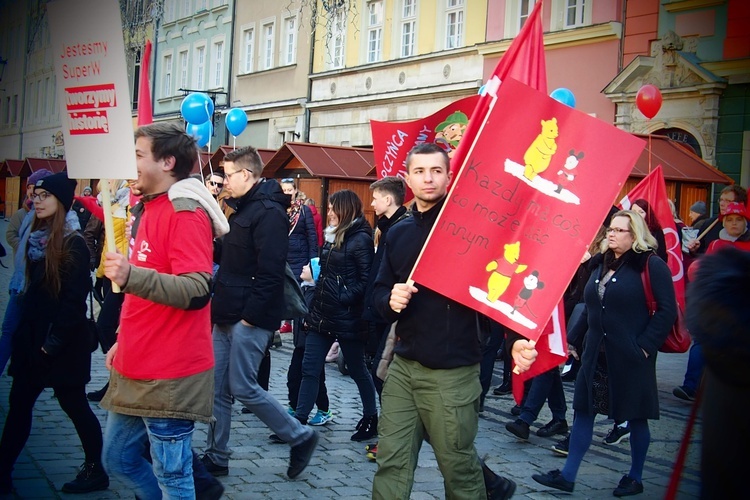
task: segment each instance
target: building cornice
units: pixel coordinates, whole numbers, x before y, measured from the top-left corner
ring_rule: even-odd
[[[545,49],[556,49],[598,43],[608,40],[619,40],[622,35],[622,23],[612,21],[612,22],[573,29],[564,30],[553,32],[548,32],[544,34],[544,43]],[[499,56],[505,53],[514,39],[506,39],[500,41],[492,42],[480,45],[477,48],[479,54],[484,57],[490,57]]]
[[[475,80],[467,82],[462,82],[446,85],[437,85],[430,87],[422,87],[417,89],[413,89],[380,93],[371,95],[333,99],[308,103],[306,107],[312,110],[319,110],[325,108],[343,108],[384,103],[393,104],[399,102],[407,102],[422,99],[429,95],[431,99],[436,100],[442,98],[455,96],[460,97],[464,97],[475,94],[479,83]]]
[[[673,13],[705,8],[726,4],[726,0],[674,0],[667,2],[663,2],[662,5],[666,12]]]
[[[731,83],[735,83],[736,77],[739,77],[744,82],[750,81],[750,58],[745,58],[743,59],[738,59],[710,62],[701,62],[700,66],[706,70],[726,79]]]

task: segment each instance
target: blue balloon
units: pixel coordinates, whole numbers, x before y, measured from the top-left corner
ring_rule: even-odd
[[[576,100],[574,94],[569,89],[560,87],[556,89],[551,92],[550,97],[551,97],[559,102],[568,106],[572,108],[576,108]]]
[[[240,135],[245,129],[248,123],[247,116],[243,111],[237,108],[232,108],[227,114],[225,118],[225,122],[226,126],[230,133],[236,137]]]
[[[191,136],[194,137],[199,147],[203,147],[207,145],[213,134],[213,127],[211,121],[207,121],[198,125],[190,123],[186,126],[186,133]]]
[[[183,117],[188,123],[196,125],[209,121],[214,111],[214,106],[213,102],[207,94],[196,92],[187,95],[183,100],[181,104],[180,110]]]

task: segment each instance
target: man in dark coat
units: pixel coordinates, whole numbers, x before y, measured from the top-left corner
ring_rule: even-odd
[[[216,475],[228,475],[232,396],[238,400],[292,447],[287,475],[291,478],[298,476],[308,464],[318,440],[318,434],[294,418],[258,383],[258,370],[283,314],[283,293],[289,226],[286,211],[290,198],[283,193],[278,183],[261,178],[263,165],[258,152],[250,146],[230,152],[225,158],[225,189],[231,197],[227,202],[235,211],[229,220],[231,231],[215,244],[214,261],[220,264],[216,279],[212,303],[213,341],[216,365],[215,374],[214,409],[215,424],[209,427],[206,452],[203,461],[208,471]]]

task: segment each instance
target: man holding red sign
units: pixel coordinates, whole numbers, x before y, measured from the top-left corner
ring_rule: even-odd
[[[373,303],[380,314],[389,322],[397,321],[395,354],[382,392],[382,415],[379,423],[378,468],[373,483],[373,499],[406,498],[410,496],[419,450],[424,439],[429,439],[444,478],[446,497],[477,498],[487,495],[491,498],[509,498],[515,490],[514,482],[497,476],[485,467],[484,471],[474,446],[478,425],[480,349],[477,312],[430,289],[408,282],[411,270],[444,203],[451,178],[448,154],[434,143],[424,143],[411,150],[406,159],[407,172],[405,178],[415,197],[412,216],[394,225],[387,234],[385,251],[373,292]],[[512,344],[512,355],[520,371],[528,369],[537,355],[532,342],[517,338]]]

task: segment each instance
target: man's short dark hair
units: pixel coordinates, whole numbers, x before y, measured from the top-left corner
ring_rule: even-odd
[[[735,202],[740,203],[747,205],[747,190],[741,186],[737,184],[726,186],[726,187],[722,189],[721,194],[729,193],[730,192],[734,193],[735,197]]]
[[[425,142],[412,148],[407,155],[406,160],[407,173],[409,172],[409,168],[412,156],[418,154],[433,154],[437,153],[442,155],[444,159],[444,163],[447,170],[450,170],[450,159],[446,151],[435,143],[431,143]]]
[[[204,181],[207,182],[211,180],[211,177],[216,176],[222,178],[220,179],[224,179],[225,177],[223,173],[223,172],[218,171],[214,171],[205,176]]]
[[[251,146],[247,146],[230,152],[224,158],[224,162],[232,162],[236,164],[241,168],[248,170],[253,173],[256,178],[261,177],[264,166],[261,157],[255,148]]]
[[[151,152],[155,160],[161,160],[170,156],[175,158],[175,164],[171,174],[179,181],[189,176],[198,157],[199,150],[195,140],[175,123],[154,123],[137,128],[134,139],[144,137],[151,140]]]
[[[389,194],[393,197],[395,204],[399,206],[403,205],[405,196],[406,185],[404,179],[398,176],[387,176],[370,184],[370,191],[380,191]]]

